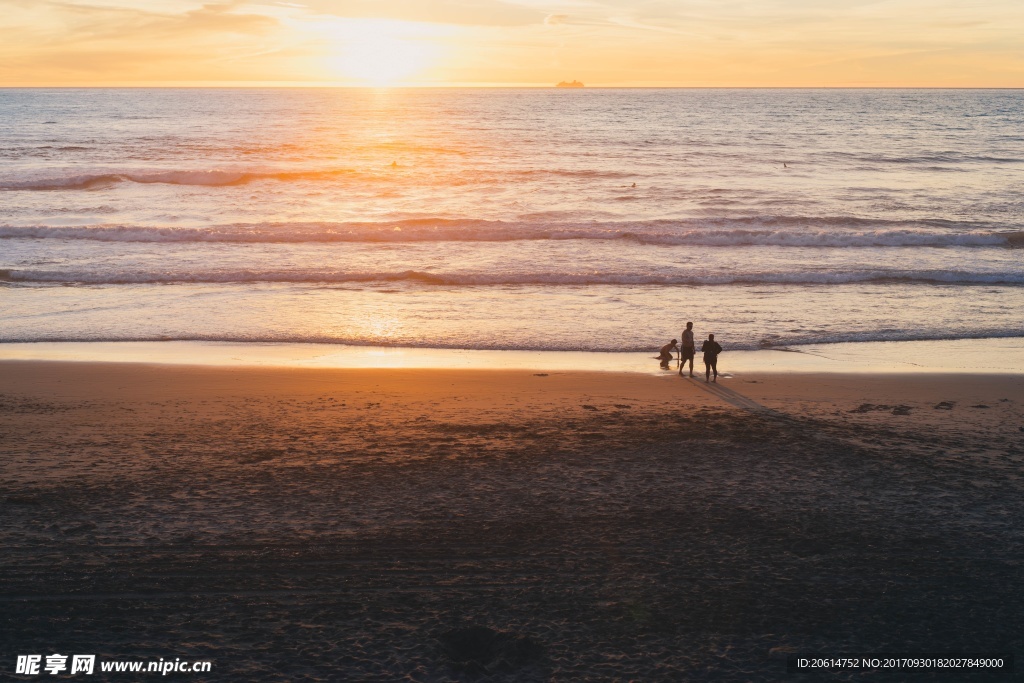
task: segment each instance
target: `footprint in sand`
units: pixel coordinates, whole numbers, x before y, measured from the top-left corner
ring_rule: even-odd
[[[943,401],[934,406],[934,409],[951,410],[955,407],[955,402]]]
[[[586,410],[594,411],[598,411],[599,410],[596,406],[590,405],[582,405],[581,407]]]

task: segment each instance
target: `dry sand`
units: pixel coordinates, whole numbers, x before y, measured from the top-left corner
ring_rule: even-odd
[[[1020,376],[908,375],[742,375],[711,385],[670,375],[451,370],[329,370],[176,367],[135,364],[0,362],[0,581],[0,671],[12,672],[16,653],[96,653],[102,658],[213,659],[214,674],[181,678],[215,681],[516,681],[803,680],[786,672],[785,656],[794,652],[1024,652],[1024,495],[1024,382]],[[870,680],[909,680],[904,673],[863,675]]]

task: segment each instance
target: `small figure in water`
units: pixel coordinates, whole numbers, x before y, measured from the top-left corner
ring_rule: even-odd
[[[677,347],[678,341],[674,339],[669,343],[660,348],[660,354],[658,358],[661,362],[661,368],[668,368],[670,363],[673,359],[673,352]]]
[[[694,378],[693,368],[695,353],[695,343],[692,329],[693,327],[693,322],[686,322],[686,328],[682,333],[680,350],[679,369],[679,375],[682,376],[685,363],[689,360],[689,376]]]
[[[714,334],[709,334],[707,340],[703,342],[701,350],[703,353],[703,358],[706,368],[706,382],[708,382],[712,372],[714,372],[714,381],[717,382],[717,357],[723,350],[720,344],[715,341]]]

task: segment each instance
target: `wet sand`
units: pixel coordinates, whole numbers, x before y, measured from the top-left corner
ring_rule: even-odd
[[[5,341],[0,344],[0,362],[11,360],[152,363],[179,365],[369,369],[443,369],[632,372],[659,374],[652,352],[617,352],[441,349],[389,346],[351,346],[332,344],[172,341],[25,342],[21,343]],[[1012,338],[839,343],[745,350],[727,348],[721,365],[733,372],[876,374],[880,373],[1024,375],[1024,338]]]
[[[0,581],[0,669],[12,671],[16,653],[96,653],[102,658],[212,659],[213,674],[187,680],[265,681],[802,680],[785,672],[788,653],[1024,652],[1024,485],[1024,383],[1019,376],[742,374],[712,385],[673,376],[542,371],[296,369],[11,361],[0,363]],[[840,674],[829,679],[907,680],[903,674]]]

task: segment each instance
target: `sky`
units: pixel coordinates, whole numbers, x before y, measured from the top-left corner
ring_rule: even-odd
[[[1024,87],[1024,0],[583,0],[331,0],[191,2],[187,0],[0,0],[0,86],[200,85],[549,86],[563,80],[580,80],[588,86],[742,87]]]

